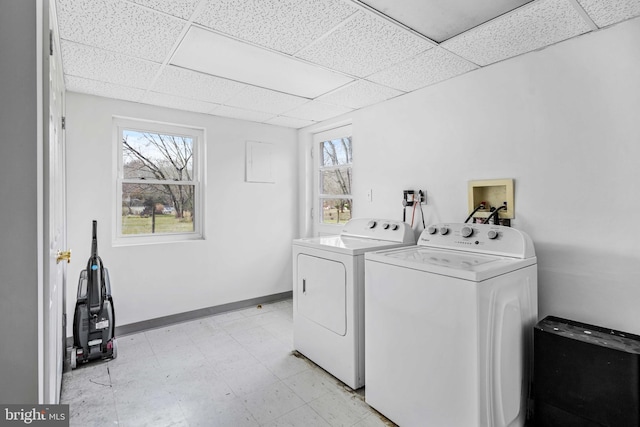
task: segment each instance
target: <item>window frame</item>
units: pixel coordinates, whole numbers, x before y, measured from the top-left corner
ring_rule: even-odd
[[[115,211],[113,223],[113,245],[118,246],[203,240],[205,237],[204,210],[205,146],[206,133],[204,128],[187,125],[162,122],[127,117],[113,116],[114,167],[114,186],[113,199],[115,203]],[[167,182],[163,180],[149,179],[124,178],[123,150],[122,137],[125,130],[132,131],[183,136],[193,138],[193,172],[191,181],[170,181],[172,185],[185,185],[194,186],[194,230],[190,232],[131,234],[122,234],[122,222],[123,184],[132,183],[138,183],[162,185]]]
[[[350,137],[353,151],[353,129],[351,124],[347,124],[313,134],[312,143],[313,170],[314,178],[313,213],[313,225],[316,235],[327,234],[335,234],[344,224],[337,223],[333,224],[323,222],[324,215],[323,208],[323,201],[329,199],[346,199],[350,200],[351,218],[354,218],[353,205],[353,179],[354,161],[352,156],[351,163],[343,165],[333,166],[324,166],[322,163],[323,154],[321,151],[321,143],[328,141],[346,137]],[[324,194],[322,191],[322,181],[319,177],[323,171],[329,171],[345,167],[351,168],[352,177],[351,194],[347,195],[338,195]]]

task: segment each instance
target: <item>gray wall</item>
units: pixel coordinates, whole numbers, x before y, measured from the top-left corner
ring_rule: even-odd
[[[37,126],[36,1],[4,0],[0,4],[0,57],[0,141],[0,200],[2,204],[0,235],[0,403],[35,403],[38,399],[38,258],[37,213],[38,201]]]

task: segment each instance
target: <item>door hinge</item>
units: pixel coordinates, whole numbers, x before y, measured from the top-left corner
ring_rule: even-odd
[[[312,159],[314,156],[314,151],[313,146],[310,151],[311,157]]]
[[[314,216],[314,208],[311,208],[310,215],[311,213],[311,217],[313,220]]]
[[[66,117],[62,116],[64,117],[61,117],[61,125],[63,130],[66,130]]]
[[[67,318],[66,314],[67,313],[63,314],[62,319],[62,323],[63,329],[66,328],[67,324]]]
[[[50,54],[50,56],[53,56],[53,33],[51,29],[49,32],[49,44],[50,50],[49,48]]]

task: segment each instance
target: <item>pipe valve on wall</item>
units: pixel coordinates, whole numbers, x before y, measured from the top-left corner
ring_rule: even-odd
[[[425,227],[424,218],[424,214],[422,210],[422,205],[426,203],[426,191],[418,190],[417,194],[415,190],[403,190],[403,222],[406,222],[406,207],[413,207],[411,220],[410,224],[413,228],[415,216],[415,210],[419,205],[420,209],[422,220],[423,228]]]

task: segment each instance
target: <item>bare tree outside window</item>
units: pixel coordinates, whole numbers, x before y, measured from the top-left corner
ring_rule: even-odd
[[[321,157],[319,170],[320,176],[321,209],[323,213],[320,220],[324,223],[344,224],[351,218],[353,207],[353,201],[351,197],[352,185],[352,168],[353,158],[351,136],[320,142]]]
[[[122,234],[143,234],[194,232],[195,211],[194,206],[195,186],[193,182],[194,166],[194,141],[193,137],[129,130],[123,130],[122,135],[122,172],[123,176],[122,191]]]

